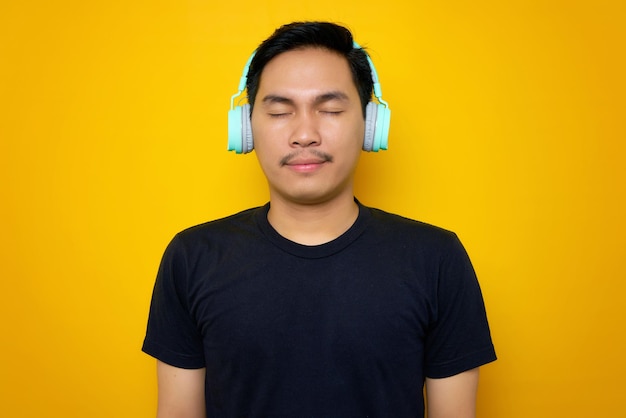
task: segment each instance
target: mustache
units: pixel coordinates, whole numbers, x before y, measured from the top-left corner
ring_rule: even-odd
[[[283,166],[289,164],[293,160],[300,157],[305,154],[313,156],[326,162],[333,162],[333,157],[329,154],[322,151],[317,150],[313,150],[303,151],[295,151],[283,157],[279,162],[280,166]]]

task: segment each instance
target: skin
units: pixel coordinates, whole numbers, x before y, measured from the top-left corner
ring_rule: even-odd
[[[358,217],[358,208],[354,201],[354,177],[362,147],[364,132],[364,122],[360,100],[345,58],[326,49],[307,48],[282,53],[270,61],[263,70],[251,120],[256,154],[269,186],[271,206],[268,215],[269,222],[284,237],[305,245],[318,245],[336,238],[348,229]],[[179,369],[158,361],[157,373],[159,385],[158,418],[205,418],[204,391],[205,369],[193,370]],[[474,418],[476,393],[478,382],[478,368],[447,378],[425,380],[428,418]]]
[[[271,206],[268,219],[274,228],[282,235],[301,244],[314,245],[332,240],[348,229],[357,217],[358,210],[353,197],[354,176],[361,151],[364,134],[364,122],[360,100],[347,61],[336,53],[316,47],[282,53],[269,62],[263,70],[251,120],[256,155],[269,184]]]
[[[205,393],[204,395],[205,383],[205,368],[191,370],[174,367],[157,360],[158,401],[157,408],[157,418],[206,418]]]
[[[479,367],[447,378],[437,379],[433,379],[427,378],[425,383],[426,393],[427,414],[428,418],[475,418],[476,400],[479,378]]]

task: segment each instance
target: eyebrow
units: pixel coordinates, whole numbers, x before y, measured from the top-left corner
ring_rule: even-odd
[[[316,105],[335,100],[344,101],[349,101],[349,97],[344,93],[340,91],[332,91],[318,95],[314,98],[313,103]],[[292,99],[283,96],[271,94],[267,94],[262,100],[263,104],[268,104],[277,103],[282,104],[293,105],[294,103]]]

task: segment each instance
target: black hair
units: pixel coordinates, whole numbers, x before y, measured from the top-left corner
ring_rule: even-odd
[[[373,83],[370,65],[365,51],[361,48],[355,48],[351,32],[345,27],[329,22],[295,22],[281,26],[268,38],[260,44],[250,64],[246,84],[247,94],[251,112],[254,105],[254,101],[259,87],[261,74],[267,63],[280,54],[288,51],[310,47],[327,49],[337,53],[346,58],[350,68],[354,82],[360,98],[364,117],[366,107],[372,96],[373,90]]]

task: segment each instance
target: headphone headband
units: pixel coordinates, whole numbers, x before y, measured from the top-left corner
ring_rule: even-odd
[[[235,98],[239,96],[245,90],[247,81],[247,77],[250,65],[253,59],[256,54],[256,49],[250,56],[247,61],[245,65],[240,79],[238,88],[238,92],[234,94],[231,98],[231,105],[230,107],[233,111],[233,107]]]

